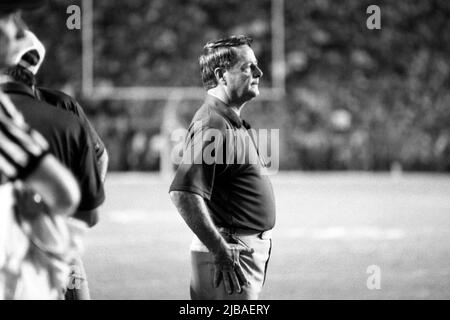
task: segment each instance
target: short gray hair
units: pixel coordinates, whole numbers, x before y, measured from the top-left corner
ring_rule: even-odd
[[[237,54],[233,48],[245,45],[251,46],[252,38],[244,35],[240,35],[238,36],[231,36],[227,38],[211,41],[206,44],[203,49],[203,54],[199,57],[199,62],[201,70],[202,81],[206,90],[216,87],[218,83],[214,71],[217,67],[228,69],[236,63]]]

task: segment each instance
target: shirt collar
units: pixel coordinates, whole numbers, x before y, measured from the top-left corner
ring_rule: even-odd
[[[227,105],[224,102],[217,98],[209,94],[207,94],[205,101],[206,104],[214,109],[214,110],[227,119],[236,127],[239,128],[244,125],[244,121]]]
[[[30,97],[35,98],[34,92],[32,88],[22,83],[13,81],[9,81],[11,82],[1,83],[0,86],[1,90],[7,94],[22,94],[32,96]]]

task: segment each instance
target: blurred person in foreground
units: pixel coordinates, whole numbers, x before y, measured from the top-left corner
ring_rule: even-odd
[[[233,36],[228,38],[207,43],[199,60],[203,83],[207,91],[206,99],[193,117],[185,140],[183,158],[170,187],[170,196],[184,220],[195,234],[191,247],[191,274],[190,293],[192,299],[222,299],[235,300],[258,299],[266,277],[266,272],[272,246],[271,231],[275,223],[275,209],[274,196],[271,184],[267,176],[263,174],[264,163],[259,158],[258,149],[248,123],[240,117],[241,110],[247,102],[259,95],[259,81],[263,74],[251,46],[251,38],[244,36]],[[257,157],[260,161],[252,162],[248,159]],[[208,154],[212,155],[213,159],[205,159]],[[214,148],[211,152],[211,141],[214,141]],[[248,148],[238,148],[249,144]]]
[[[65,218],[73,213],[79,204],[80,192],[77,183],[71,173],[50,154],[48,142],[37,132],[28,126],[9,98],[0,91],[0,175],[4,183],[0,185],[0,299],[56,299],[61,297],[61,289],[65,286],[71,261],[71,256],[77,249],[75,232],[81,232],[82,226],[69,224]],[[3,1],[0,5],[0,71],[10,65],[16,52],[26,45],[27,40],[23,36],[23,27],[18,10],[23,9],[31,9],[40,5],[41,1]],[[35,210],[23,210],[23,203],[31,200],[23,195],[34,193],[32,200]],[[0,76],[0,84],[8,80],[5,76]]]
[[[24,114],[35,120],[34,125],[39,130],[49,139],[51,149],[62,162],[67,165],[78,179],[81,187],[82,195],[81,205],[82,209],[77,212],[74,217],[87,223],[91,227],[96,225],[98,218],[97,208],[104,199],[103,190],[103,182],[105,177],[101,172],[106,172],[107,160],[103,157],[106,153],[104,146],[96,132],[90,124],[81,108],[74,99],[60,92],[45,88],[45,97],[51,98],[51,105],[46,103],[46,101],[38,102],[36,95],[41,92],[36,86],[35,74],[44,60],[45,48],[33,33],[27,30],[24,36],[30,39],[31,45],[20,52],[14,62],[15,64],[6,71],[15,81],[2,86],[4,91],[16,99],[18,106],[24,105],[23,99],[34,99],[34,107],[23,110]],[[73,269],[65,296],[69,300],[86,300],[90,299],[87,277],[81,257],[78,257]],[[103,148],[100,157],[96,158],[99,140]],[[97,139],[95,144],[93,139]]]
[[[10,76],[16,81],[27,85],[32,89],[36,98],[60,109],[69,111],[79,118],[83,126],[89,134],[92,141],[94,142],[95,154],[97,158],[97,162],[103,183],[105,181],[108,168],[109,156],[104,143],[95,129],[89,120],[80,104],[72,97],[61,91],[44,87],[37,86],[36,75],[45,59],[46,49],[40,40],[30,30],[26,30],[24,34],[31,39],[32,45],[16,56],[16,60],[13,65],[6,70],[6,74]]]

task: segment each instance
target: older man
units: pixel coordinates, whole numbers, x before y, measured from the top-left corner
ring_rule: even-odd
[[[183,158],[170,188],[170,195],[180,214],[195,234],[191,247],[191,257],[192,267],[190,291],[192,299],[257,299],[265,281],[266,271],[271,249],[271,231],[275,223],[275,208],[273,190],[267,176],[263,174],[264,161],[250,161],[255,158],[260,160],[258,151],[248,123],[241,119],[240,114],[245,104],[259,94],[259,81],[263,74],[251,46],[251,38],[244,36],[234,36],[207,43],[199,60],[203,83],[207,91],[205,102],[196,113],[190,125],[186,139]]]

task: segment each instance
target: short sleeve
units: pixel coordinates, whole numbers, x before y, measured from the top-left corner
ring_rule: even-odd
[[[105,195],[100,173],[97,165],[94,146],[90,136],[83,130],[79,139],[80,143],[79,158],[79,162],[77,165],[77,169],[76,176],[80,186],[81,192],[81,199],[78,211],[87,211],[95,209],[103,203],[105,199]]]
[[[224,143],[224,135],[221,130],[211,127],[203,121],[199,121],[192,124],[189,129],[185,141],[185,145],[183,149],[183,158],[177,170],[169,191],[185,191],[197,194],[209,201],[213,191],[214,181],[223,169],[224,163],[223,159]]]
[[[83,125],[88,131],[95,148],[95,154],[98,160],[105,151],[105,146],[103,142],[97,132],[92,125],[85,113],[82,107],[77,103],[76,102],[75,107],[77,109],[77,113]]]

